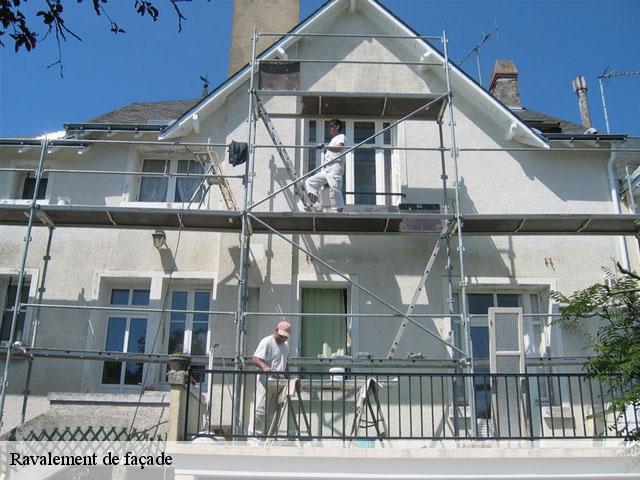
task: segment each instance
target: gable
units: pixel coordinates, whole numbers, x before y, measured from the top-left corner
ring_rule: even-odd
[[[410,95],[437,95],[446,93],[446,77],[441,66],[446,56],[428,41],[434,37],[422,37],[374,0],[331,0],[296,27],[287,35],[256,57],[261,60],[280,58],[284,55],[305,60],[321,58],[322,62],[305,62],[300,75],[300,89],[307,92],[327,93],[332,92],[378,94],[381,99],[388,93],[404,92]],[[451,62],[451,90],[469,101],[500,125],[506,139],[547,149],[547,141]],[[160,136],[162,140],[180,137],[198,130],[200,123],[223,104],[228,95],[247,83],[250,77],[250,66],[246,67],[230,78],[164,130]],[[356,61],[357,75],[345,73],[355,64],[336,64],[322,59]],[[402,61],[405,65],[389,65],[371,64],[365,60],[382,61]],[[344,34],[346,29],[350,33],[340,38],[321,35],[334,33]],[[374,34],[377,38],[366,38],[366,34]],[[332,71],[334,75],[321,75],[325,72]],[[312,33],[318,36],[302,36]]]

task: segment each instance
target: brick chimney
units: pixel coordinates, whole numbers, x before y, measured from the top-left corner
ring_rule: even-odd
[[[587,94],[587,85],[586,80],[584,76],[579,76],[574,78],[572,84],[574,93],[576,93],[578,97],[579,108],[581,117],[582,125],[588,129],[592,127],[590,112]]]
[[[509,108],[522,108],[520,97],[518,79],[518,71],[514,63],[510,60],[496,60],[491,77],[489,88],[489,92]]]
[[[300,9],[300,0],[234,0],[233,9],[232,32],[229,61],[228,75],[232,75],[245,65],[250,62],[252,51],[252,38],[255,27],[260,32],[287,32],[299,23]],[[260,37],[256,47],[256,55],[279,39],[273,37]]]

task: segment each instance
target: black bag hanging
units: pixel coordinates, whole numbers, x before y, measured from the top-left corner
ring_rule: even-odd
[[[244,163],[248,160],[248,144],[245,142],[241,142],[231,141],[228,148],[229,156],[229,162],[232,166],[236,166],[240,165]]]

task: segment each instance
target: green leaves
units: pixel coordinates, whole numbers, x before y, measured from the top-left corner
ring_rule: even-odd
[[[595,284],[567,297],[557,292],[552,292],[552,297],[561,304],[561,318],[557,321],[562,327],[582,334],[595,355],[585,366],[586,370],[609,386],[615,394],[615,399],[611,404],[608,411],[619,414],[631,405],[640,405],[640,277],[617,264],[617,276],[608,270],[604,270],[608,280],[601,284]],[[624,433],[630,439],[640,440],[640,427]]]

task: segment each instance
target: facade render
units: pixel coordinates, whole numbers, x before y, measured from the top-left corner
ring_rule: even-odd
[[[591,352],[580,336],[553,323],[560,309],[551,292],[568,294],[603,280],[615,261],[637,270],[638,254],[633,214],[619,198],[617,152],[626,136],[599,133],[522,107],[514,63],[497,61],[489,92],[448,60],[446,34],[423,38],[375,0],[331,0],[301,23],[289,26],[246,60],[250,62],[201,99],[134,104],[83,123],[67,123],[61,139],[0,139],[0,294],[3,359],[10,352],[2,430],[6,438],[32,438],[45,431],[94,427],[132,428],[153,438],[167,436],[169,388],[166,363],[173,354],[190,356],[189,417],[179,434],[213,441],[176,451],[176,457],[198,462],[200,470],[176,470],[187,478],[213,478],[223,471],[240,477],[267,470],[285,479],[311,470],[333,472],[334,477],[358,470],[364,479],[387,474],[425,474],[426,464],[443,478],[453,474],[552,474],[557,478],[583,473],[605,478],[633,478],[639,468],[617,447],[625,429],[637,421],[637,411],[604,413],[615,394],[584,374],[581,364]],[[292,322],[290,374],[274,381],[292,385],[266,446],[239,448],[251,433],[257,376],[246,360],[280,319]],[[323,160],[318,144],[329,143],[328,123],[336,117],[343,122],[346,211],[334,212],[324,191],[321,211],[309,212],[297,191]],[[521,456],[499,445],[485,450],[483,456],[459,443],[466,439],[472,445],[502,438],[527,450]],[[249,143],[246,162],[234,167],[227,160],[231,141]],[[298,447],[281,454],[288,466],[271,464],[265,453],[286,444]],[[340,445],[392,448],[343,452]],[[411,445],[436,447],[417,452]]]

